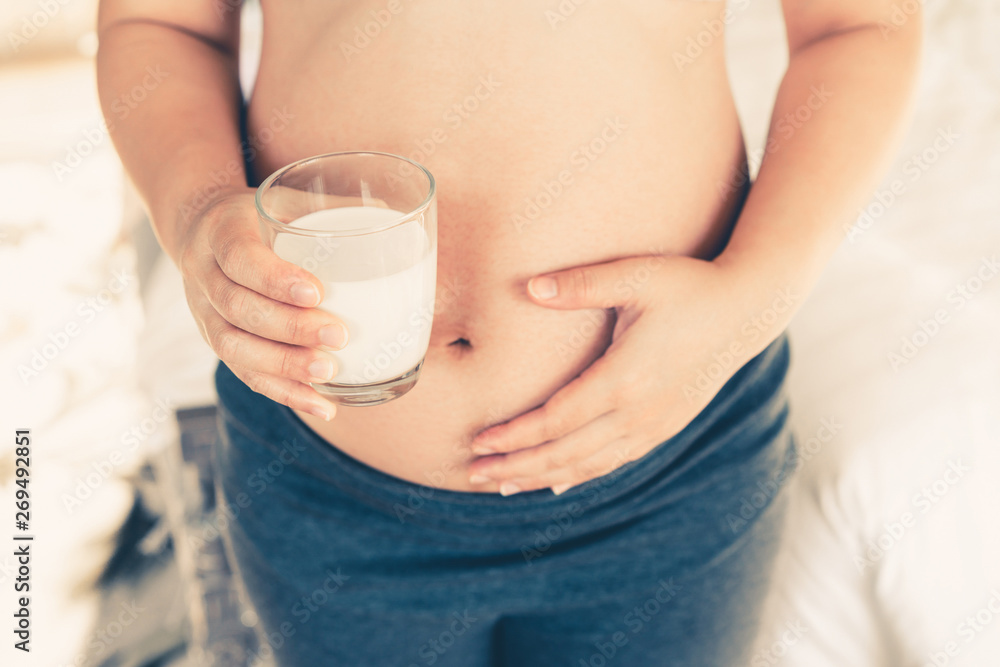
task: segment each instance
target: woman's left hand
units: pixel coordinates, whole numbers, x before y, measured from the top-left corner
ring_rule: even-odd
[[[565,270],[532,278],[527,293],[540,306],[559,309],[615,308],[617,316],[611,344],[601,357],[537,408],[479,433],[470,445],[479,458],[470,464],[470,483],[499,485],[503,495],[551,487],[557,493],[608,473],[629,462],[637,460],[690,423],[735,372],[781,334],[799,302],[789,289],[764,294],[731,266],[682,256],[647,255]]]

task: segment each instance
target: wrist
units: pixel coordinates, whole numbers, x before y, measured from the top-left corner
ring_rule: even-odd
[[[727,285],[741,340],[752,342],[753,353],[760,352],[785,330],[806,298],[806,290],[800,282],[795,280],[779,258],[761,254],[757,255],[725,251],[713,260]]]
[[[255,189],[245,185],[243,179],[238,182],[221,185],[213,181],[202,184],[176,206],[174,217],[174,223],[180,227],[187,228],[196,223],[205,213],[226,200],[236,196],[246,195],[248,192],[253,193]]]
[[[185,197],[174,200],[152,216],[153,225],[161,245],[167,253],[176,261],[191,235],[193,229],[208,212],[228,199],[254,192],[254,189],[242,184],[242,181],[223,185],[210,181],[197,187]]]

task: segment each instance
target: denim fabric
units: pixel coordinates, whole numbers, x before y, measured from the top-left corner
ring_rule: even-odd
[[[396,478],[355,460],[317,436],[287,408],[251,391],[221,363],[217,371],[220,436],[215,449],[216,484],[227,550],[260,618],[264,649],[281,666],[599,667],[603,665],[711,667],[745,664],[780,534],[786,478],[795,469],[795,450],[787,422],[788,405],[783,386],[790,356],[784,334],[738,372],[687,427],[639,460],[557,497],[548,490],[505,496],[436,489]]]

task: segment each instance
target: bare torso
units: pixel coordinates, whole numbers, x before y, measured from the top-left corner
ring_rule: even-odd
[[[711,257],[728,232],[741,192],[719,188],[746,163],[742,138],[725,70],[722,37],[713,38],[694,61],[679,69],[673,56],[722,12],[725,3],[684,0],[585,2],[563,18],[555,0],[413,0],[352,2],[264,0],[265,29],[262,60],[249,112],[250,135],[258,134],[282,108],[295,118],[260,149],[254,168],[258,178],[302,157],[339,150],[376,150],[411,156],[427,166],[437,179],[439,202],[438,290],[430,347],[419,383],[402,398],[374,408],[341,408],[330,424],[301,413],[308,426],[345,453],[386,473],[427,485],[467,491],[468,442],[483,427],[508,419],[540,404],[597,358],[608,344],[613,320],[596,317],[601,311],[556,311],[533,304],[525,294],[526,280],[542,272],[655,252]]]

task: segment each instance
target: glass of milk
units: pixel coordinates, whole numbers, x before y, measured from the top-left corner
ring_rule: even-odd
[[[331,382],[311,385],[334,403],[353,406],[378,405],[403,395],[415,385],[427,350],[434,311],[437,248],[435,180],[429,171],[415,162],[392,154],[372,152],[330,153],[298,161],[275,172],[260,185],[255,196],[263,241],[280,257],[313,273],[324,284],[324,298],[319,307],[339,317],[348,329],[349,339],[345,349],[333,353],[340,369]]]

